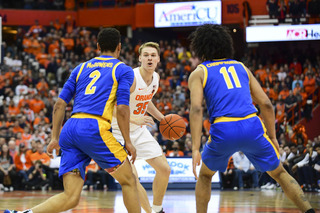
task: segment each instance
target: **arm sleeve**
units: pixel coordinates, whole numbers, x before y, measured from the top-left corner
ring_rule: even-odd
[[[67,81],[64,85],[62,90],[59,96],[59,98],[63,99],[67,104],[70,102],[74,95],[76,91],[76,79],[79,72],[80,68],[82,64],[80,64],[71,72],[70,76]]]
[[[117,105],[129,105],[130,95],[130,88],[133,82],[134,78],[134,74],[133,69],[128,66],[123,64],[119,66],[116,71],[116,76],[118,83],[118,89],[116,94],[117,98]]]

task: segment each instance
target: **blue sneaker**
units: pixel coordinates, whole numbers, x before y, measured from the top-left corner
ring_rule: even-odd
[[[14,210],[8,210],[8,209],[3,212],[5,213],[18,213],[18,211]]]

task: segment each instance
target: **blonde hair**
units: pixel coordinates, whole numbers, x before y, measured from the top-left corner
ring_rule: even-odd
[[[158,43],[154,42],[145,42],[147,43],[143,43],[139,48],[139,55],[141,55],[142,49],[146,47],[151,47],[156,49],[158,53],[159,57],[160,55],[160,48]]]

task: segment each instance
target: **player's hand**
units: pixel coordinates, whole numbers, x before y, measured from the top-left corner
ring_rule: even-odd
[[[152,117],[150,116],[143,116],[139,118],[131,118],[131,122],[139,126],[146,125],[150,127],[153,127],[151,126],[155,124],[155,123]]]
[[[129,156],[131,156],[131,160],[130,160],[132,164],[134,164],[136,157],[136,150],[134,146],[133,146],[131,142],[127,143],[126,141],[125,146],[125,147],[127,151]]]
[[[59,152],[60,148],[58,140],[51,140],[47,147],[47,153],[50,158],[53,159],[53,153],[52,153],[55,148],[57,155]]]
[[[193,169],[193,173],[196,179],[197,181],[198,179],[198,177],[196,171],[196,167],[200,165],[201,159],[201,155],[199,151],[197,149],[196,151],[192,151],[192,159]]]

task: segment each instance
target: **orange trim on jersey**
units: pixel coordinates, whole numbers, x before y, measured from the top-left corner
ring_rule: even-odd
[[[77,82],[80,75],[84,67],[84,65],[87,63],[83,63],[81,67],[77,76],[76,81]]]
[[[203,68],[204,72],[203,89],[206,85],[208,73],[207,67],[202,64],[198,65]]]

